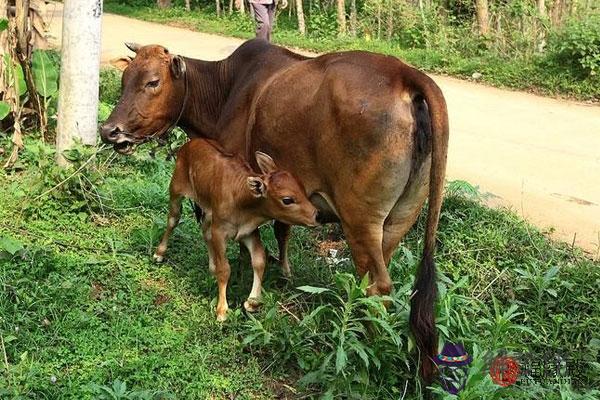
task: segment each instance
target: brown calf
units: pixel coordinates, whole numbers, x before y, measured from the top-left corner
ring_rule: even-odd
[[[255,311],[261,295],[261,286],[265,263],[265,253],[257,228],[265,222],[274,219],[293,225],[316,226],[317,211],[307,197],[303,185],[289,172],[279,170],[270,156],[261,152],[255,153],[257,163],[263,174],[255,174],[248,164],[238,157],[226,153],[213,141],[202,139],[192,139],[179,150],[174,173],[170,185],[170,209],[166,231],[154,255],[156,261],[161,262],[167,249],[169,236],[179,221],[183,198],[190,198],[200,206],[206,214],[201,228],[208,250],[210,271],[215,274],[218,284],[217,320],[224,322],[228,308],[226,297],[226,289],[230,274],[230,268],[225,252],[227,239],[233,239],[245,245],[250,253],[254,276],[252,290],[244,306],[249,311]]]

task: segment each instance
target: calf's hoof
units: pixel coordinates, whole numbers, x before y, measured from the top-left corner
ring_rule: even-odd
[[[256,312],[260,308],[260,304],[257,300],[253,299],[248,299],[248,300],[244,302],[244,307],[247,312],[251,312],[252,313]]]
[[[217,313],[217,315],[216,319],[218,322],[222,322],[226,321],[227,317],[227,313],[225,312],[221,313]]]
[[[154,253],[156,254],[153,255],[153,259],[155,263],[163,263],[164,261],[164,257],[165,256]]]

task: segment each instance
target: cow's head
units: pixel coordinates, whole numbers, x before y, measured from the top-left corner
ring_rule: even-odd
[[[290,173],[279,169],[271,157],[264,153],[257,151],[255,154],[257,162],[262,173],[262,176],[255,176],[247,178],[248,188],[254,196],[263,200],[263,206],[267,216],[273,218],[290,225],[294,225],[317,226],[317,210],[307,197],[305,189],[300,181]]]
[[[132,153],[135,145],[164,135],[176,121],[184,106],[186,93],[185,82],[186,66],[182,57],[170,54],[166,48],[158,45],[140,46],[136,44],[126,43],[127,47],[137,54],[134,58],[122,58],[112,62],[123,71],[121,98],[109,117],[100,128],[101,139],[106,143],[113,144],[116,151],[125,154]]]

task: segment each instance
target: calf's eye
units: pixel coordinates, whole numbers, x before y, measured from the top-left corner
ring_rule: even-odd
[[[294,203],[296,203],[295,202],[294,198],[290,197],[286,197],[282,198],[282,203],[285,205],[290,205]]]
[[[149,81],[146,85],[147,88],[156,88],[159,84],[159,80],[157,79],[155,80]]]

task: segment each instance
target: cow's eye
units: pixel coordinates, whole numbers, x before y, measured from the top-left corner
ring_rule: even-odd
[[[159,80],[157,79],[155,80],[149,81],[146,85],[147,88],[156,88],[159,84]]]
[[[291,197],[283,197],[282,199],[282,203],[285,205],[290,205],[295,203],[295,199]]]

